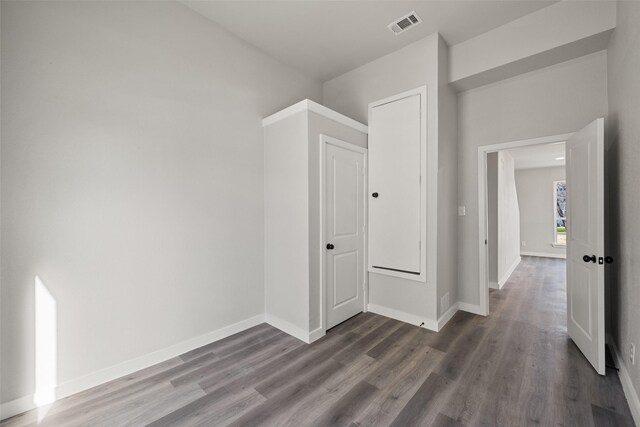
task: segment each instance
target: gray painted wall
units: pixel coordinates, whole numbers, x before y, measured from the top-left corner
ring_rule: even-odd
[[[458,177],[457,92],[448,84],[449,70],[449,48],[440,36],[438,42],[438,139],[438,199],[437,203],[438,213],[438,250],[438,273],[437,277],[438,295],[438,317],[442,316],[450,306],[458,301],[457,296],[458,269],[457,260],[458,243],[457,212],[458,190]],[[443,297],[449,292],[447,299],[448,305],[443,305]]]
[[[520,210],[520,240],[526,242],[526,246],[521,246],[520,251],[525,252],[558,255],[566,255],[566,247],[556,247],[552,245],[555,239],[554,227],[555,221],[555,210],[553,188],[553,182],[565,180],[565,166],[555,167],[536,168],[516,170],[515,176]]]
[[[177,2],[1,2],[2,69],[1,252],[1,333],[2,383],[0,401],[5,402],[34,392],[34,277],[39,276],[57,302],[58,380],[62,383],[264,313],[263,270],[263,132],[260,119],[303,98],[321,100],[321,84],[281,64],[224,31]]]
[[[608,288],[612,289],[610,301],[612,315],[609,329],[623,356],[637,394],[640,393],[640,327],[640,290],[638,279],[640,275],[640,227],[638,223],[640,171],[638,166],[640,159],[640,80],[637,75],[640,68],[640,3],[631,1],[618,1],[617,26],[611,39],[608,52],[609,106],[611,117],[609,124],[609,138],[610,148],[607,154],[610,202],[609,231],[609,248],[616,260],[608,269]],[[636,365],[632,366],[628,357],[631,342],[636,344]]]
[[[308,148],[306,143],[308,128],[308,112],[302,111],[264,128],[264,237],[264,262],[265,312],[268,321],[273,321],[270,316],[294,326],[308,333],[309,321],[309,289],[308,282],[310,274],[309,245],[309,217],[310,213],[308,197]]]
[[[478,177],[477,160],[479,146],[577,131],[598,117],[607,117],[607,87],[606,53],[601,52],[458,94],[459,204],[467,207],[465,216],[459,218],[459,300],[471,304],[479,304],[477,184]]]

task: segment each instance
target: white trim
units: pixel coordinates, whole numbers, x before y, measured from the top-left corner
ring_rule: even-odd
[[[368,311],[387,317],[418,326],[424,325],[420,326],[433,331],[438,331],[438,322],[432,319],[423,318],[413,314],[408,313],[398,310],[385,307],[370,303],[368,306]]]
[[[503,276],[498,282],[499,289],[503,289],[502,288],[506,283],[517,267],[520,263],[521,262],[521,258],[519,255],[514,261],[514,262],[511,266]]]
[[[0,421],[8,418],[36,408],[33,395],[28,395],[17,399],[0,404]],[[58,397],[62,399],[62,396]]]
[[[543,257],[547,258],[566,259],[566,254],[557,253],[535,252],[525,251],[521,251],[521,256]]]
[[[479,315],[485,315],[482,308],[481,309],[480,305],[471,304],[463,302],[458,302],[457,306],[459,310]]]
[[[551,246],[555,248],[565,248],[566,250],[566,242],[565,244],[551,243]]]
[[[319,206],[319,218],[320,266],[319,270],[320,296],[320,312],[322,335],[326,334],[326,285],[325,281],[326,261],[326,255],[325,248],[326,244],[325,227],[326,189],[325,175],[326,159],[326,145],[330,144],[341,148],[359,153],[363,155],[364,165],[364,189],[363,193],[365,214],[364,215],[364,236],[363,257],[364,261],[363,282],[363,312],[367,312],[368,294],[368,276],[367,272],[368,248],[368,166],[368,149],[322,134],[319,138],[319,178],[320,188],[319,195],[320,199]]]
[[[480,146],[478,148],[478,158],[477,162],[478,178],[478,253],[479,268],[478,272],[479,300],[479,313],[475,314],[489,315],[489,289],[487,273],[487,264],[488,260],[487,249],[485,242],[488,238],[487,225],[487,173],[486,162],[487,154],[493,152],[521,147],[539,145],[565,141],[571,137],[574,133],[568,133],[557,135],[502,143]]]
[[[369,259],[367,263],[369,272],[377,274],[402,278],[409,280],[428,283],[427,272],[433,278],[432,282],[435,283],[437,261],[436,257],[437,239],[428,240],[428,228],[432,226],[433,234],[436,235],[437,219],[437,175],[438,171],[437,162],[437,152],[434,154],[429,151],[433,146],[429,144],[427,127],[428,111],[427,97],[428,95],[427,86],[424,85],[368,104],[368,116],[371,117],[371,110],[376,107],[416,95],[420,95],[420,169],[421,179],[420,196],[421,200],[420,231],[420,274],[414,274],[384,269],[375,268]],[[437,142],[432,144],[437,150]],[[371,182],[371,170],[368,177]],[[426,261],[429,256],[429,265]],[[368,215],[372,214],[368,210]]]
[[[439,332],[451,319],[457,312],[458,310],[458,305],[459,304],[455,303],[441,316],[440,317],[437,322],[437,331]]]
[[[309,333],[308,342],[310,344],[326,335],[326,331],[323,326]]]
[[[305,99],[295,104],[269,116],[262,120],[262,126],[265,127],[291,116],[299,112],[306,111],[310,111],[337,122],[354,129],[357,131],[367,134],[369,130],[367,126],[357,121],[315,102],[309,99]]]
[[[493,289],[497,289],[498,290],[502,289],[503,285],[501,286],[498,282],[490,281],[488,283],[489,288]]]
[[[640,426],[640,399],[632,381],[623,358],[612,337],[607,333],[607,341],[613,351],[613,355],[619,370],[618,373],[626,399],[629,405],[635,424]]]
[[[299,327],[289,322],[271,314],[267,313],[265,316],[265,322],[278,329],[308,344],[310,343],[310,333]],[[317,330],[313,331],[315,337],[315,335]]]
[[[260,324],[264,322],[264,315],[258,315],[205,334],[153,352],[65,382],[57,386],[55,393],[56,400],[58,400],[94,387],[173,358],[192,350],[222,339]],[[35,408],[36,406],[33,401],[33,395],[28,395],[11,401],[0,404],[0,419],[4,419]]]

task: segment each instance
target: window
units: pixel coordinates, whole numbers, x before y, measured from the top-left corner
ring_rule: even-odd
[[[567,207],[566,198],[566,181],[554,181],[554,206],[555,210],[554,217],[555,220],[554,227],[555,244],[562,245],[566,245],[566,205]]]

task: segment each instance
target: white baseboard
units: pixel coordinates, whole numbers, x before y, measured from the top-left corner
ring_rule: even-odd
[[[459,310],[460,310],[474,314],[485,316],[486,314],[482,312],[480,305],[471,304],[463,302],[458,302],[457,305]]]
[[[265,316],[265,322],[286,333],[308,344],[311,342],[311,335],[317,336],[319,330],[312,331],[311,333],[298,326],[271,314],[267,313]],[[318,339],[318,337],[314,339]]]
[[[448,322],[455,314],[458,310],[458,304],[456,303],[452,305],[451,305],[449,309],[438,319],[437,326],[437,331],[440,331]]]
[[[308,342],[309,344],[321,338],[326,335],[326,331],[324,328],[320,327],[315,330],[310,332],[309,335]]]
[[[258,315],[208,333],[124,362],[63,383],[57,386],[55,393],[56,400],[61,399],[143,369],[165,361],[195,349],[219,340],[257,325],[264,322],[264,315]],[[0,403],[0,420],[28,411],[36,407],[33,401],[33,395],[27,395],[12,401]]]
[[[35,408],[34,399],[34,395],[28,395],[17,399],[0,404],[0,421],[13,416],[17,415]]]
[[[501,288],[505,285],[499,286],[501,285],[497,282],[490,281],[488,282],[489,288],[494,289],[503,289]]]
[[[423,318],[415,315],[398,310],[369,303],[367,307],[368,311],[401,321],[407,323],[416,325],[438,332],[438,323],[436,320]]]
[[[521,261],[521,257],[519,255],[514,261],[514,262],[509,268],[498,282],[498,289],[501,289],[508,280],[515,270]]]
[[[640,399],[636,390],[635,389],[623,358],[615,342],[611,336],[607,334],[607,342],[613,351],[616,364],[619,370],[618,373],[623,390],[631,411],[635,424],[640,426]]]
[[[548,258],[566,259],[566,254],[555,253],[537,252],[521,251],[521,256],[545,257]]]

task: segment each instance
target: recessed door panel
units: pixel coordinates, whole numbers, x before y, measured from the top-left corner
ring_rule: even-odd
[[[421,263],[421,146],[421,94],[416,94],[370,108],[369,127],[369,190],[371,194],[369,208],[370,265],[374,268],[397,270],[419,274]]]
[[[583,334],[590,339],[592,338],[592,328],[591,321],[592,317],[591,308],[592,308],[591,301],[592,287],[593,285],[589,269],[583,266],[574,263],[569,268],[568,274],[572,276],[574,285],[571,288],[570,293],[571,310],[568,311],[571,313],[571,320],[574,325],[578,327]]]
[[[353,235],[357,233],[358,221],[358,187],[360,180],[358,174],[362,174],[359,163],[354,163],[352,159],[340,158],[333,156],[333,203],[334,211],[333,232],[335,236],[340,236]]]
[[[333,271],[334,275],[333,280],[334,289],[333,308],[336,308],[341,305],[356,299],[359,295],[360,272],[359,269],[360,264],[358,251],[353,251],[339,254],[333,256],[333,260],[334,266]]]

